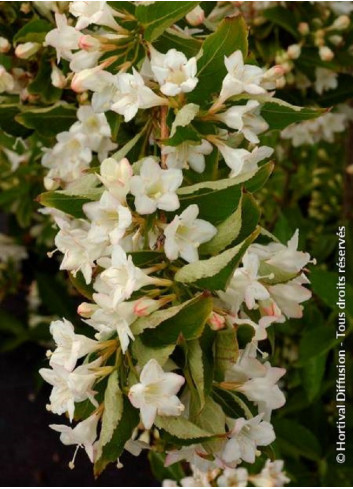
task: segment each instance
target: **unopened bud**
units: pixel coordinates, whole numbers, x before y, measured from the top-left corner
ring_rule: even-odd
[[[321,29],[318,29],[315,34],[314,39],[314,43],[317,47],[324,46],[325,42],[324,38],[325,36],[325,31]]]
[[[284,88],[284,87],[286,84],[286,78],[283,76],[281,77],[280,78],[276,80],[276,88],[279,89]]]
[[[300,34],[304,36],[308,34],[309,34],[310,31],[309,24],[305,22],[300,22],[298,26],[298,30]]]
[[[41,44],[36,42],[25,42],[27,43],[20,44],[16,46],[15,53],[16,57],[20,58],[21,59],[27,59],[31,57],[33,55],[41,48]]]
[[[160,301],[154,300],[147,297],[142,297],[136,301],[133,311],[135,315],[140,317],[147,316],[161,307],[161,305]]]
[[[268,81],[275,81],[280,78],[284,75],[285,71],[282,65],[275,65],[264,73],[263,80]]]
[[[292,44],[287,48],[287,52],[290,59],[298,59],[301,53],[301,49],[300,45],[296,44]]]
[[[89,35],[83,35],[79,38],[78,42],[79,48],[86,51],[90,52],[91,51],[95,51],[99,50],[100,46],[100,44],[99,40]]]
[[[51,80],[53,86],[60,89],[65,88],[66,84],[66,78],[62,71],[54,64],[52,65]]]
[[[337,30],[344,30],[348,28],[350,24],[350,20],[349,16],[345,15],[341,15],[334,21],[330,29]]]
[[[5,54],[3,53],[7,53],[10,50],[11,46],[10,42],[5,38],[4,37],[0,37],[0,53]]]
[[[321,46],[319,50],[319,54],[320,58],[324,61],[330,61],[334,58],[334,54],[332,50],[329,47],[325,46]]]
[[[338,46],[342,44],[343,42],[343,37],[339,35],[333,35],[329,37],[329,41],[335,46]]]
[[[225,326],[225,318],[219,314],[213,311],[210,316],[208,320],[208,323],[212,329],[216,331],[224,328]]]
[[[197,6],[191,11],[186,15],[186,20],[189,24],[193,26],[197,26],[203,23],[205,18],[205,14],[203,9],[199,6]]]
[[[107,73],[102,71],[104,64],[92,68],[85,69],[75,74],[72,80],[71,85],[72,90],[78,93],[88,90],[94,91],[98,91],[106,85],[104,78],[103,73]]]
[[[98,309],[98,305],[93,304],[85,302],[83,302],[78,306],[77,313],[82,317],[86,318],[90,318],[94,312]]]

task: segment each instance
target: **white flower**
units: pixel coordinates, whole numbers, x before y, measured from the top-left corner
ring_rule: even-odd
[[[261,277],[258,276],[258,274],[260,263],[258,256],[253,253],[246,253],[243,258],[243,266],[236,269],[228,287],[225,292],[219,291],[218,294],[221,299],[229,306],[232,313],[236,314],[244,300],[248,309],[253,309],[257,307],[256,302],[258,300],[267,300],[270,296],[268,290],[260,282]]]
[[[198,83],[198,78],[196,77],[197,67],[196,59],[194,56],[188,60],[184,54],[174,49],[170,49],[165,55],[159,52],[150,45],[151,61],[151,69],[161,88],[161,92],[168,96],[175,96],[182,92],[187,93],[192,91]]]
[[[251,253],[256,253],[263,262],[289,274],[296,274],[310,261],[310,257],[309,253],[298,251],[299,233],[298,228],[286,245],[276,242],[272,242],[267,245],[254,244],[249,247],[248,252]]]
[[[77,74],[74,84],[72,87],[77,92],[77,79],[81,78],[80,72],[94,68],[97,64],[100,57],[102,53],[99,51],[93,51],[79,50],[72,55],[70,63],[70,70]]]
[[[302,275],[286,283],[282,283],[267,287],[271,296],[284,315],[289,318],[301,318],[303,315],[303,308],[300,304],[305,301],[309,300],[312,292],[301,285],[308,283],[308,280],[303,273]]]
[[[62,320],[53,321],[50,326],[50,332],[57,346],[53,353],[50,356],[50,365],[54,364],[62,366],[69,371],[73,371],[78,359],[88,354],[93,352],[99,348],[98,342],[83,335],[75,334],[73,325],[69,320],[64,319]]]
[[[11,74],[7,72],[5,68],[1,65],[0,66],[0,93],[6,92],[10,92],[14,87],[15,83],[14,79]]]
[[[76,24],[76,29],[80,30],[85,28],[91,24],[106,26],[114,29],[119,28],[112,14],[119,14],[109,6],[106,1],[71,1],[69,11],[74,16],[79,18]]]
[[[190,144],[189,142],[185,142],[177,146],[164,146],[162,149],[162,155],[166,155],[166,164],[168,168],[175,168],[184,169],[189,167],[198,173],[202,173],[205,168],[205,156],[211,153],[213,149],[212,145],[207,140],[203,139],[200,144]]]
[[[87,216],[91,221],[91,227],[88,233],[88,238],[91,242],[104,243],[118,244],[121,239],[132,222],[132,216],[129,208],[120,204],[119,200],[114,197],[110,192],[104,191],[99,201],[87,203],[83,205],[83,210]]]
[[[114,308],[119,303],[130,298],[133,292],[146,285],[151,283],[151,279],[140,269],[133,264],[131,256],[127,257],[126,252],[118,245],[114,245],[112,251],[112,256],[109,265],[97,278],[94,284],[94,288],[96,292],[93,296],[94,300],[103,308]]]
[[[251,482],[258,487],[282,487],[290,482],[290,480],[283,471],[283,460],[278,460],[272,461],[268,459],[265,464],[265,465],[259,474],[253,475],[250,478]]]
[[[197,467],[200,471],[205,472],[214,469],[218,467],[218,460],[210,460],[207,453],[202,445],[198,445],[194,445],[186,446],[178,450],[173,450],[167,453],[165,461],[165,466],[168,467],[173,464],[182,460],[185,460],[194,467]]]
[[[130,181],[133,174],[132,168],[127,159],[124,158],[118,162],[113,158],[107,158],[101,164],[99,178],[112,195],[118,199],[120,203],[125,203],[126,196],[130,189]]]
[[[174,169],[162,170],[158,163],[152,157],[148,157],[143,160],[139,175],[131,177],[131,192],[135,197],[135,203],[136,211],[140,214],[151,214],[158,209],[169,211],[174,211],[180,206],[178,197],[175,192],[182,182],[183,178],[182,170]]]
[[[217,482],[217,487],[247,487],[248,483],[248,474],[247,469],[243,468],[235,468],[237,469],[229,468],[225,468],[222,474],[218,477]]]
[[[155,106],[167,104],[165,99],[158,96],[148,87],[144,83],[142,76],[133,68],[133,74],[125,73],[117,74],[115,78],[116,89],[111,106],[111,110],[124,116],[125,123],[129,121],[136,115],[138,109],[147,109]]]
[[[201,244],[206,242],[213,238],[218,231],[213,225],[206,221],[201,219],[197,219],[199,212],[198,205],[194,204],[187,207],[179,216],[175,216],[172,222],[168,224],[164,231],[165,239],[166,237],[164,246],[167,257],[171,260],[176,260],[179,256],[190,263],[198,260],[198,248]]]
[[[59,425],[55,424],[49,425],[50,428],[60,433],[60,441],[65,445],[77,445],[77,448],[82,447],[84,448],[92,464],[94,460],[94,447],[93,445],[97,437],[97,427],[100,416],[95,413],[86,419],[77,424],[74,428],[64,425]],[[77,451],[76,449],[73,459],[70,463],[70,468],[74,468],[74,461]]]
[[[123,353],[125,353],[130,342],[130,340],[134,340],[134,337],[129,326],[138,318],[134,313],[135,302],[122,302],[115,307],[99,309],[93,312],[90,320],[84,321],[99,332],[95,335],[100,341],[111,337],[113,333],[117,333]]]
[[[267,446],[275,440],[275,436],[272,425],[266,421],[262,421],[262,415],[257,415],[256,417],[246,420],[243,418],[238,418],[235,422],[234,427],[229,435],[229,439],[226,443],[221,454],[221,459],[227,464],[235,464],[239,459],[249,463],[254,463],[258,446]]]
[[[146,429],[151,429],[157,415],[164,416],[178,416],[184,411],[184,406],[176,395],[185,381],[183,377],[174,373],[165,373],[156,360],[152,359],[143,367],[140,377],[140,383],[133,385],[130,389],[128,397],[135,408],[140,409],[141,419]]]
[[[249,100],[245,106],[237,105],[232,107],[225,112],[217,115],[217,119],[222,121],[229,127],[237,130],[243,134],[248,141],[255,144],[259,142],[257,135],[267,130],[269,126],[265,120],[259,115],[260,111],[259,109],[260,103],[254,100]]]
[[[67,19],[64,14],[55,13],[55,17],[57,28],[52,30],[47,33],[45,40],[45,45],[55,47],[57,54],[57,61],[59,62],[61,58],[70,61],[72,56],[72,50],[75,50],[79,48],[78,42],[81,35],[81,33],[74,28],[68,25]]]
[[[100,65],[89,68],[83,69],[76,73],[75,74],[71,82],[71,89],[78,93],[88,90],[99,93],[102,92],[108,88],[115,93],[116,91],[114,74],[113,76],[110,72],[104,70],[104,62]],[[95,112],[103,112],[104,110],[96,110],[93,95],[92,102],[92,106]],[[109,107],[105,107],[105,110],[109,110]],[[111,97],[108,102],[111,103]]]
[[[260,86],[264,73],[262,69],[253,65],[244,65],[243,55],[241,51],[237,50],[230,56],[225,58],[225,63],[228,73],[223,81],[219,99],[222,102],[231,97],[245,92],[254,95],[266,93],[266,90]]]
[[[245,173],[253,171],[258,168],[258,162],[272,155],[273,149],[269,147],[265,146],[256,147],[250,152],[242,148],[233,148],[223,143],[218,143],[217,146],[221,153],[228,167],[232,170],[229,176],[233,177],[241,175]]]
[[[337,88],[338,84],[337,75],[334,71],[320,67],[316,67],[315,73],[316,79],[314,85],[316,92],[321,95],[324,92],[328,90]]]
[[[203,23],[205,19],[205,13],[203,9],[199,6],[197,6],[192,10],[185,16],[186,20],[189,24],[193,26],[197,26]]]
[[[99,358],[93,362],[81,365],[71,372],[59,365],[53,364],[51,369],[42,368],[39,372],[45,381],[52,385],[53,387],[50,397],[50,405],[48,408],[54,413],[60,415],[68,411],[70,422],[74,418],[75,402],[82,402],[89,398],[93,405],[98,406],[94,398],[95,393],[92,389],[98,375],[93,370],[100,365],[101,359]]]
[[[55,238],[55,244],[58,250],[65,254],[60,267],[61,270],[70,270],[74,276],[81,270],[87,284],[91,282],[92,274],[92,269],[95,265],[95,260],[102,256],[105,249],[104,243],[100,247],[98,243],[90,242],[88,239],[89,226],[87,222],[82,220],[75,220],[71,222],[56,220],[61,223],[61,228]]]

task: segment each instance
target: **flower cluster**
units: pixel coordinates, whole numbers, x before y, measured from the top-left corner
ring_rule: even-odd
[[[153,5],[134,4],[130,10],[103,2],[69,2],[67,12],[53,4],[40,7],[55,12],[55,27],[46,33],[43,45],[25,44],[16,48],[20,57],[30,57],[39,49],[54,49],[56,62],[51,64],[51,80],[56,89],[72,88],[69,94],[80,102],[76,121],[57,135],[54,147],[43,149],[42,166],[48,170],[43,183],[48,191],[38,197],[56,224],[55,248],[62,256],[60,270],[66,270],[74,287],[86,298],[77,308],[82,321],[74,324],[65,318],[53,321],[49,327],[56,347],[48,352],[49,366],[39,371],[52,388],[48,410],[59,415],[67,412],[71,425],[51,425],[64,444],[83,447],[98,473],[121,456],[124,448],[138,455],[142,448],[166,453],[165,466],[187,460],[195,472],[194,481],[207,480],[212,470],[219,486],[238,478],[260,486],[260,480],[287,482],[280,462],[268,462],[257,477],[238,467],[242,462],[253,464],[263,448],[276,440],[270,414],[285,404],[283,377],[286,370],[273,366],[257,344],[266,340],[268,326],[302,316],[302,303],[311,297],[304,268],[311,260],[309,254],[298,250],[298,231],[286,245],[260,230],[258,209],[252,193],[264,185],[272,170],[272,148],[262,142],[273,121],[266,110],[268,104],[295,110],[273,96],[284,69],[276,65],[268,69],[247,62],[246,24],[241,16],[225,19],[213,33],[196,38],[172,25],[170,34],[182,38],[182,50],[154,42],[160,33],[149,34],[148,17]],[[201,25],[202,12],[189,6],[184,13],[190,25]],[[224,51],[214,57],[214,38],[219,43],[225,36]],[[67,115],[67,104],[57,104],[56,109]],[[236,42],[230,33],[236,30],[240,33]],[[206,361],[213,358],[214,370]]]

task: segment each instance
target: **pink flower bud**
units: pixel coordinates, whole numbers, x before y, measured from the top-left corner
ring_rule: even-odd
[[[319,54],[320,58],[324,61],[330,61],[334,58],[334,54],[332,50],[329,47],[325,46],[321,46],[319,50]]]
[[[212,329],[216,331],[224,328],[225,326],[225,318],[219,314],[213,311],[210,316],[208,320],[208,323]]]
[[[308,23],[304,22],[300,22],[298,26],[298,30],[300,34],[304,36],[308,34],[309,34],[310,30]]]
[[[10,42],[5,38],[4,37],[0,37],[0,53],[6,53],[10,50],[11,46]]]
[[[301,53],[301,49],[300,45],[296,44],[295,44],[288,46],[287,52],[290,59],[298,59]]]
[[[203,9],[199,6],[197,6],[191,11],[186,15],[186,19],[189,24],[193,26],[197,26],[203,23],[205,18],[205,14]]]
[[[90,318],[94,312],[98,309],[98,306],[97,305],[85,302],[83,302],[78,306],[77,313],[81,316],[85,318]]]
[[[146,316],[157,310],[162,304],[158,301],[150,299],[147,297],[142,297],[136,301],[133,311],[136,316],[141,317]]]
[[[80,49],[87,51],[95,51],[99,49],[100,47],[100,42],[95,38],[89,35],[82,35],[79,39],[78,44]]]

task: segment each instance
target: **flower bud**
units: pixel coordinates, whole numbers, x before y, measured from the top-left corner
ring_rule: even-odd
[[[20,58],[21,59],[27,59],[31,57],[33,55],[41,48],[41,44],[36,42],[25,42],[27,43],[20,44],[16,46],[15,53],[16,57]]]
[[[286,84],[286,78],[284,76],[280,77],[280,78],[276,80],[276,88],[279,89],[283,88]]]
[[[199,6],[197,6],[191,11],[186,15],[186,19],[189,24],[193,26],[197,26],[203,23],[205,18],[205,14],[203,9]]]
[[[334,54],[332,50],[329,47],[325,46],[321,46],[319,50],[319,54],[320,58],[324,61],[330,61],[334,58]]]
[[[140,317],[147,316],[161,307],[162,304],[158,301],[151,299],[147,297],[142,297],[136,301],[133,311],[135,315]]]
[[[345,15],[341,15],[334,21],[330,29],[337,30],[344,30],[348,28],[350,24],[350,20],[349,16]]]
[[[314,41],[315,45],[319,47],[324,45],[325,41],[324,39],[325,35],[325,31],[321,29],[317,30],[314,37]]]
[[[101,84],[103,89],[105,82],[103,78],[100,77],[104,64],[92,68],[85,69],[75,74],[71,82],[71,89],[78,93],[86,91],[87,90],[98,91]]]
[[[53,86],[60,89],[65,88],[66,84],[66,78],[62,71],[54,64],[52,65],[51,80]]]
[[[83,35],[79,38],[78,42],[79,48],[88,52],[95,51],[99,50],[100,46],[100,42],[95,38],[93,36],[87,35]]]
[[[287,49],[287,53],[290,59],[296,59],[300,56],[301,52],[301,48],[300,45],[296,44],[292,44],[294,45],[290,45]]]
[[[283,66],[279,65],[275,65],[264,73],[263,80],[268,81],[275,81],[283,76],[285,72]]]
[[[335,46],[338,46],[342,44],[343,42],[343,37],[339,35],[333,35],[329,37],[329,41]]]
[[[86,318],[90,318],[94,312],[98,309],[98,305],[93,304],[85,302],[83,302],[78,306],[77,313],[82,317]]]
[[[0,37],[0,53],[5,54],[3,53],[7,53],[10,50],[11,46],[10,42],[5,38],[4,37]]]
[[[309,34],[310,31],[309,24],[305,22],[300,22],[298,26],[298,30],[300,34],[304,36],[308,34]]]
[[[224,328],[225,326],[225,318],[219,314],[213,311],[210,316],[208,320],[208,323],[212,329],[216,331]]]

